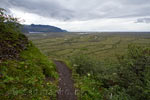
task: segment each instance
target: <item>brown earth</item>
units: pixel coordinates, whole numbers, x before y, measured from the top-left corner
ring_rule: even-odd
[[[57,94],[57,100],[77,100],[77,96],[75,94],[74,81],[73,83],[71,71],[66,65],[67,64],[65,64],[61,61],[54,61],[56,65],[57,70],[59,74],[59,90]]]

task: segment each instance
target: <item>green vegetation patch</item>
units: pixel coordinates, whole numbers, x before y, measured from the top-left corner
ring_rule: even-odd
[[[30,43],[30,47],[26,50],[20,53],[21,60],[7,60],[0,63],[0,98],[3,100],[45,100],[49,100],[51,97],[51,100],[54,100],[56,96],[57,86],[56,87],[56,82],[54,81],[58,76],[56,72],[54,64],[51,62],[49,62],[48,58],[41,54],[40,51],[31,44]],[[52,79],[53,81],[50,80]]]
[[[21,34],[20,29],[20,25],[17,21],[17,19],[13,18],[10,16],[5,14],[5,10],[0,8],[0,99],[3,100],[55,100],[56,98],[56,94],[57,88],[56,83],[57,85],[57,80],[56,80],[58,76],[56,72],[55,65],[51,62],[49,61],[47,57],[42,54],[32,43],[30,43],[25,35]]]
[[[102,62],[99,60],[90,57],[90,56],[79,54],[73,57],[72,58],[68,64],[68,65],[72,66],[74,81],[75,79],[75,85],[78,90],[77,95],[78,93],[78,97],[82,100],[144,100],[149,100],[150,98],[150,70],[150,48],[144,46],[128,45],[128,50],[126,54],[122,56],[117,56],[118,62],[114,63],[108,61],[106,62]]]

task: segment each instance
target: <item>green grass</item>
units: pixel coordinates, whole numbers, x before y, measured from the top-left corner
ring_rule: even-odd
[[[68,57],[70,57],[75,54],[82,53],[96,57],[101,60],[110,59],[114,60],[116,59],[116,55],[121,55],[125,53],[129,44],[133,44],[131,43],[138,45],[150,46],[150,34],[141,33],[133,34],[127,34],[123,33],[117,34],[111,33],[113,34],[103,33],[98,33],[82,35],[69,33],[68,34],[64,34],[60,36],[59,35],[55,36],[56,35],[49,35],[45,36],[38,34],[37,36],[36,34],[28,35],[31,40],[33,40],[33,43],[45,54],[50,58],[55,59],[68,59]]]
[[[27,50],[25,50],[20,54],[20,58],[16,60],[7,60],[0,62],[0,96],[1,100],[55,100],[56,98],[57,84],[57,80],[58,76],[55,67],[56,66],[33,45],[31,43]],[[50,80],[52,79],[53,81]]]

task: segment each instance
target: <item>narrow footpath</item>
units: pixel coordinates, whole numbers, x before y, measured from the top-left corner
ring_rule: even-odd
[[[56,65],[57,70],[59,75],[59,90],[57,94],[57,100],[77,100],[77,96],[75,94],[74,81],[73,83],[71,71],[66,65],[66,64],[61,61],[54,61]]]

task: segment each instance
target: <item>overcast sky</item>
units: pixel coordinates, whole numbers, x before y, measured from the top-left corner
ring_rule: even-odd
[[[8,12],[14,16],[26,21],[22,21],[23,24],[45,24],[57,26],[61,28],[65,29],[69,31],[150,31],[150,0],[0,0],[0,6],[1,8],[5,8]]]

